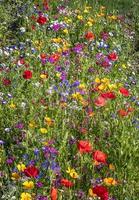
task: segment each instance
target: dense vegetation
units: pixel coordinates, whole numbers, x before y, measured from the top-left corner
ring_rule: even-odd
[[[74,0],[40,1],[0,0],[0,130],[1,134],[0,141],[0,175],[1,199],[24,200],[80,200],[138,200],[139,188],[138,172],[139,156],[139,81],[138,65],[139,53],[139,16],[138,12],[139,4],[138,0],[98,0]]]

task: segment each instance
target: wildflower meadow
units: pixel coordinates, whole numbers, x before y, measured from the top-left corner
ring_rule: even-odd
[[[133,24],[134,20],[116,7],[112,8],[98,1],[81,0],[31,1],[26,0],[19,4],[17,0],[10,4],[6,1],[0,1],[1,6],[0,29],[0,191],[0,199],[5,200],[118,200],[139,200],[139,93],[139,76],[138,57],[134,58],[137,33]],[[11,17],[7,17],[7,12],[11,12]]]

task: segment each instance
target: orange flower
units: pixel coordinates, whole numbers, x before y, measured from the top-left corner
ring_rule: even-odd
[[[128,111],[127,111],[123,109],[119,109],[121,110],[118,110],[118,114],[122,117],[124,117],[128,115]]]
[[[57,190],[57,189],[53,187],[51,190],[51,195],[50,193],[51,200],[57,200],[58,199]]]
[[[94,40],[95,36],[92,32],[88,32],[85,34],[85,38],[90,41],[93,40]]]

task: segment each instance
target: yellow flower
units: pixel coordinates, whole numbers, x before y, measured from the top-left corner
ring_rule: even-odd
[[[86,13],[89,13],[88,9],[86,9],[82,12]]]
[[[40,128],[40,132],[43,134],[46,134],[48,132],[46,128]]]
[[[54,124],[54,121],[50,118],[46,116],[44,119],[47,125],[50,126]]]
[[[89,21],[88,20],[87,25],[91,27],[93,24],[93,23]]]
[[[108,88],[111,90],[117,89],[117,85],[115,84],[108,84]]]
[[[16,107],[16,105],[12,102],[9,106],[9,108],[15,109]]]
[[[101,82],[107,84],[109,84],[110,80],[107,78],[103,78],[102,80],[101,78]]]
[[[82,20],[83,18],[83,16],[82,15],[78,15],[77,18],[77,19]]]
[[[62,75],[60,73],[56,73],[56,75],[58,78]]]
[[[26,168],[27,167],[23,164],[21,163],[17,165],[17,168],[18,170],[23,172]]]
[[[111,177],[107,178],[104,179],[104,183],[108,186],[114,185],[113,186],[117,185],[117,181]]]
[[[122,64],[122,66],[125,70],[127,68],[126,64]]]
[[[30,194],[28,193],[23,192],[22,194],[21,192],[20,200],[32,200],[32,198]]]
[[[63,33],[68,34],[68,29],[64,29],[63,32]]]
[[[62,42],[62,39],[60,38],[53,38],[52,40],[53,42],[58,43]]]
[[[106,88],[104,84],[100,84],[98,87],[99,90],[104,90]]]
[[[20,176],[18,173],[14,172],[13,171],[11,179],[13,180],[17,180],[21,177]]]
[[[65,22],[68,23],[72,23],[72,19],[67,19],[69,18],[65,17]]]
[[[113,164],[109,164],[109,169],[113,171],[115,170],[115,166]]]
[[[36,121],[30,121],[29,126],[31,128],[36,128],[37,126],[38,125],[34,122]]]
[[[34,188],[34,184],[33,181],[26,181],[23,183],[24,189],[33,189]]]
[[[72,94],[72,98],[78,100],[82,101],[83,99],[80,93],[78,92]]]
[[[66,171],[71,177],[75,179],[79,177],[79,176],[75,170],[76,169],[71,169],[69,166],[68,169]]]
[[[115,20],[117,20],[117,16],[113,15],[112,16],[108,16],[108,19]]]
[[[93,189],[90,188],[88,192],[89,196],[94,197],[98,196],[97,195],[93,193]]]
[[[101,82],[100,78],[97,77],[95,80],[96,83],[100,83]]]
[[[84,84],[80,84],[79,87],[79,89],[83,89],[81,90],[85,89],[85,85]]]
[[[44,79],[48,78],[48,74],[41,74],[40,77],[42,79]]]

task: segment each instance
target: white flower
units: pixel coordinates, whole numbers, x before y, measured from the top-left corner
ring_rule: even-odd
[[[20,28],[21,33],[23,33],[27,30],[23,27]]]

